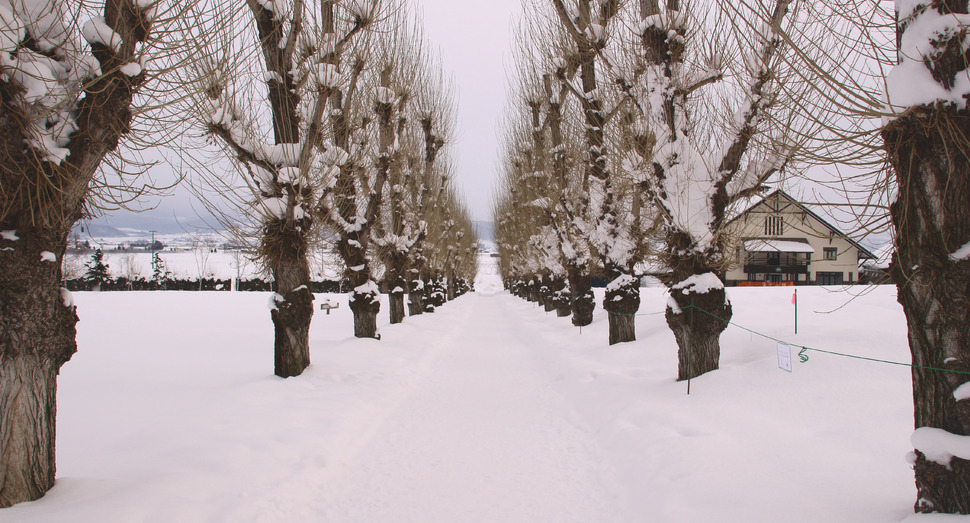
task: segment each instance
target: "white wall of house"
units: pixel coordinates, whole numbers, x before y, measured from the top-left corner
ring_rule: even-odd
[[[731,236],[735,242],[736,259],[725,275],[729,283],[749,280],[749,275],[744,270],[744,264],[749,254],[744,249],[744,241],[757,238],[766,239],[805,239],[813,249],[807,268],[807,280],[813,283],[826,280],[831,281],[833,273],[841,273],[842,283],[856,283],[859,277],[859,249],[841,233],[823,222],[781,192],[775,192],[740,215],[731,224]],[[806,282],[806,274],[782,275],[784,281]],[[762,272],[757,277],[757,281],[766,281]]]

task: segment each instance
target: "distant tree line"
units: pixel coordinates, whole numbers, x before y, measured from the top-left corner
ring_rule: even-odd
[[[93,282],[88,276],[62,280],[62,286],[72,292],[92,290],[95,285],[99,285],[99,291],[152,291],[159,290],[182,291],[229,291],[232,287],[232,279],[203,278],[200,283],[200,279],[187,279],[169,278],[160,282],[143,278],[130,279],[123,276],[115,278],[108,277],[98,283]],[[332,280],[310,281],[309,288],[312,293],[336,293],[343,292],[350,288],[349,281]],[[258,278],[238,280],[236,288],[240,291],[270,292],[275,291],[275,282]]]

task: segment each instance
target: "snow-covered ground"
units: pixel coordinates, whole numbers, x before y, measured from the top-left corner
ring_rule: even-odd
[[[2,522],[316,522],[542,522],[901,521],[911,513],[916,490],[905,455],[911,449],[912,403],[908,368],[812,352],[789,373],[778,368],[775,342],[733,326],[722,335],[721,369],[687,383],[676,382],[676,346],[661,314],[637,318],[638,342],[609,347],[603,310],[582,332],[565,320],[503,292],[495,275],[481,274],[477,291],[430,313],[391,327],[382,308],[382,341],[354,339],[345,296],[330,316],[317,311],[311,328],[312,365],[302,376],[283,380],[272,376],[272,331],[265,293],[77,293],[79,351],[61,372],[58,395],[58,483],[39,501],[0,510]],[[856,287],[845,293],[819,287],[799,287],[799,333],[792,334],[791,288],[729,288],[737,324],[798,345],[896,361],[908,361],[903,315],[888,287]],[[645,288],[641,314],[661,313],[666,300],[660,288]]]

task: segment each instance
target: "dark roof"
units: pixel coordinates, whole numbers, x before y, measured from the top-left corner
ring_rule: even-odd
[[[736,209],[737,214],[729,220],[728,224],[732,223],[745,214],[751,211],[761,205],[767,200],[773,196],[778,195],[785,197],[788,201],[792,203],[827,227],[839,236],[847,240],[850,244],[858,249],[860,259],[876,259],[877,257],[870,251],[837,228],[832,225],[805,205],[789,195],[781,189],[777,189],[764,196],[756,196],[748,199],[750,205],[742,205]]]

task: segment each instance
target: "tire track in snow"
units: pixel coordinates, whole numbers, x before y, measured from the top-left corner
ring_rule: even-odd
[[[448,309],[466,308],[457,315],[451,329],[434,343],[446,349],[433,359],[431,372],[357,447],[353,457],[331,476],[318,501],[327,521],[467,521],[612,521],[618,508],[617,483],[591,432],[575,423],[575,414],[530,352],[530,337],[526,326],[501,303],[509,297],[472,295],[448,305]]]

